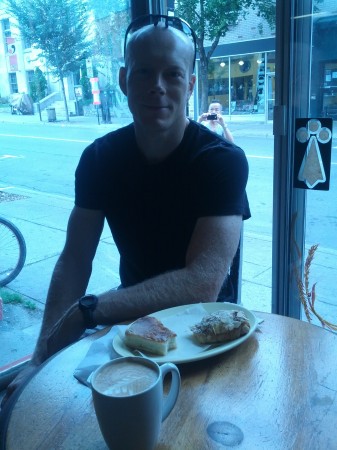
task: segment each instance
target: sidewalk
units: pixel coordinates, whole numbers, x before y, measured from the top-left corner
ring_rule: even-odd
[[[68,123],[64,117],[58,115],[56,122],[48,122],[47,112],[45,110],[41,112],[41,120],[39,114],[31,115],[13,115],[6,109],[0,107],[0,128],[2,123],[31,124],[43,126],[53,126],[91,128],[105,128],[109,131],[116,129],[128,124],[132,121],[131,115],[124,113],[122,117],[113,117],[110,124],[103,124],[100,117],[98,125],[98,117],[93,115],[87,116],[71,116]],[[240,115],[224,116],[226,121],[230,126],[231,131],[236,135],[240,132],[240,136],[248,136],[273,137],[273,127],[272,122],[265,123],[263,115],[246,114],[248,115]]]
[[[25,299],[36,305],[36,310],[30,310],[20,305],[4,304],[3,320],[0,320],[0,340],[1,344],[0,367],[11,361],[18,359],[32,352],[39,330],[47,292],[52,272],[64,244],[68,218],[73,205],[73,200],[63,196],[47,194],[26,189],[14,189],[9,192],[16,195],[7,197],[6,201],[1,201],[1,214],[16,224],[24,235],[27,246],[27,258],[25,266],[19,276],[7,286],[6,291],[19,294]],[[264,311],[270,311],[271,287],[271,236],[255,235],[251,233],[245,233],[243,256],[242,301],[247,308]],[[89,293],[99,293],[117,286],[119,282],[118,268],[120,263],[118,253],[107,226],[103,232],[94,263],[93,272],[88,289]],[[71,117],[69,122],[61,120],[51,123],[42,115],[43,121],[37,116],[13,116],[9,113],[0,112],[0,125],[7,122],[56,127],[68,126],[97,128],[102,127],[108,131],[118,128],[130,122],[128,118],[114,119],[112,124],[98,125],[96,117]],[[256,116],[242,117],[233,117],[233,121],[229,123],[234,136],[256,136],[272,138],[272,123],[256,122]],[[316,268],[326,279],[327,274],[329,286],[333,286],[337,276],[336,253],[321,249],[317,258]],[[334,293],[326,289],[323,293],[324,299],[334,298]]]
[[[36,306],[36,310],[30,310],[20,305],[4,304],[3,319],[0,323],[0,340],[1,344],[0,367],[9,361],[14,360],[33,350],[40,326],[47,292],[52,272],[65,242],[66,228],[69,215],[73,206],[73,200],[65,197],[50,195],[23,189],[11,190],[11,195],[9,201],[1,201],[1,214],[17,225],[25,238],[27,249],[27,256],[24,268],[17,278],[8,285],[5,290],[21,296],[25,302],[30,302]],[[94,264],[92,275],[87,292],[98,293],[119,286],[119,277],[118,273],[119,259],[117,250],[108,229],[105,228],[98,248]]]
[[[38,126],[63,127],[99,128],[105,128],[110,131],[130,123],[132,120],[131,116],[126,113],[121,117],[117,118],[113,118],[111,124],[106,124],[102,123],[102,118],[94,115],[76,116],[70,116],[68,122],[64,116],[56,116],[56,122],[49,122],[47,112],[46,110],[41,111],[41,119],[38,113],[32,115],[20,115],[22,114],[13,115],[5,108],[0,108],[0,128],[2,123],[29,124]]]

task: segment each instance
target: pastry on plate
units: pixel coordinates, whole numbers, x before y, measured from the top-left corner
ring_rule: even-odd
[[[163,323],[154,317],[150,316],[145,316],[133,322],[125,332],[124,342],[128,347],[161,356],[165,356],[169,350],[177,348],[176,339],[176,333],[175,333],[163,325]]]
[[[248,333],[250,329],[250,323],[243,311],[237,310],[220,310],[203,317],[201,321],[190,328],[196,341],[200,344],[205,344],[222,343],[236,339]]]

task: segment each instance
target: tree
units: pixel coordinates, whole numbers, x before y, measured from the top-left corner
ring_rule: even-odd
[[[98,74],[100,87],[102,92],[103,100],[105,95],[107,101],[102,101],[101,107],[104,109],[109,108],[106,115],[110,116],[110,107],[112,107],[112,116],[120,114],[120,104],[122,96],[119,86],[118,78],[119,70],[123,60],[123,45],[125,31],[129,22],[129,11],[125,1],[120,1],[116,0],[112,4],[110,0],[110,10],[102,8],[99,1],[94,9],[95,19],[95,44],[93,47],[93,62]],[[98,5],[99,11],[96,10]]]
[[[7,10],[16,20],[21,34],[24,40],[31,43],[33,48],[40,50],[39,56],[45,57],[51,72],[54,77],[60,80],[61,86],[61,91],[65,106],[67,122],[69,120],[69,116],[65,93],[64,78],[79,67],[82,60],[86,58],[90,49],[91,45],[88,39],[89,32],[88,25],[88,12],[86,6],[86,2],[82,0],[6,0],[7,6]]]
[[[109,85],[116,86],[118,83],[118,72],[122,58],[123,60],[122,46],[125,30],[127,27],[129,20],[129,16],[127,11],[112,12],[110,14],[95,21],[95,44],[93,52],[94,52],[95,60],[98,70],[103,69],[106,81]]]
[[[34,77],[32,82],[30,85],[30,95],[32,98],[34,102],[38,102],[40,100],[45,97],[47,89],[47,81],[43,73],[40,68],[36,67],[34,73]]]
[[[276,0],[177,0],[176,3],[175,13],[189,22],[196,33],[197,39],[197,44],[200,60],[200,71],[201,91],[199,95],[199,112],[207,111],[208,107],[208,67],[210,59],[219,42],[220,38],[225,36],[227,32],[235,26],[240,18],[245,18],[250,8],[257,11],[258,15],[267,20],[272,28],[275,24],[275,18]],[[209,40],[210,45],[206,47],[204,43]]]
[[[83,64],[81,70],[82,75],[79,81],[80,85],[82,86],[83,98],[85,100],[92,100],[93,96],[92,92],[91,91],[91,85],[89,79],[89,78],[87,75],[87,70],[85,66],[85,64]]]

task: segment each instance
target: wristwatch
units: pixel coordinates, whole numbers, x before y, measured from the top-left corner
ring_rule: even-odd
[[[91,329],[91,328],[95,328],[98,324],[94,321],[93,314],[93,313],[96,308],[98,301],[98,297],[95,295],[89,294],[91,295],[86,295],[80,298],[78,304],[79,308],[82,312],[84,317],[86,328]]]

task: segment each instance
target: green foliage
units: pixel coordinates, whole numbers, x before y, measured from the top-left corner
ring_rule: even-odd
[[[34,75],[34,79],[32,83],[30,85],[30,96],[32,97],[33,101],[33,102],[37,102],[42,99],[46,96],[47,88],[47,81],[42,71],[37,67],[35,70]]]
[[[239,18],[244,18],[247,14],[250,8],[256,11],[257,15],[265,19],[272,28],[275,26],[276,0],[178,0],[175,10],[177,15],[187,20],[197,34],[199,40],[198,45],[203,43],[205,39],[213,41],[226,34],[229,30],[235,26]]]
[[[90,43],[88,40],[88,12],[86,8],[86,2],[81,0],[6,0],[7,10],[10,14],[16,18],[22,36],[26,42],[31,42],[34,48],[42,50],[39,55],[46,58],[50,67],[52,74],[60,79],[67,75],[79,67],[80,63],[87,55],[90,48]]]
[[[252,0],[178,0],[177,5],[177,11],[179,16],[187,20],[195,31],[199,40],[198,45],[200,50],[201,41],[205,39],[213,41],[218,40],[221,36],[225,36],[230,27],[234,26],[239,18],[247,13],[247,9],[252,2]]]
[[[258,16],[266,20],[272,30],[276,29],[275,28],[276,22],[276,0],[267,1],[263,0],[255,0],[252,5],[252,7],[256,12]]]
[[[88,0],[90,7],[94,12],[95,17],[96,21],[109,17],[111,13],[115,13],[127,10],[129,7],[130,0]],[[135,0],[138,1],[140,0]]]
[[[91,89],[91,85],[88,77],[83,75],[82,76],[80,79],[80,83],[82,87],[83,97],[84,100],[91,100],[93,96],[92,95]]]
[[[100,74],[104,74],[104,77],[109,84],[117,84],[118,80],[117,76],[121,61],[123,57],[121,44],[124,38],[124,34],[130,20],[129,14],[127,10],[116,12],[111,11],[110,14],[103,18],[95,21],[95,43],[93,47],[93,52],[95,64],[94,70],[99,69]],[[95,18],[96,16],[96,9],[95,11]]]
[[[4,304],[22,304],[23,302],[22,296],[16,293],[13,293],[7,290],[1,290],[1,296],[3,300]]]
[[[20,294],[12,292],[5,288],[1,289],[0,290],[0,296],[2,299],[4,304],[20,305],[26,308],[31,310],[35,310],[36,308],[36,304],[30,300],[25,300]]]

